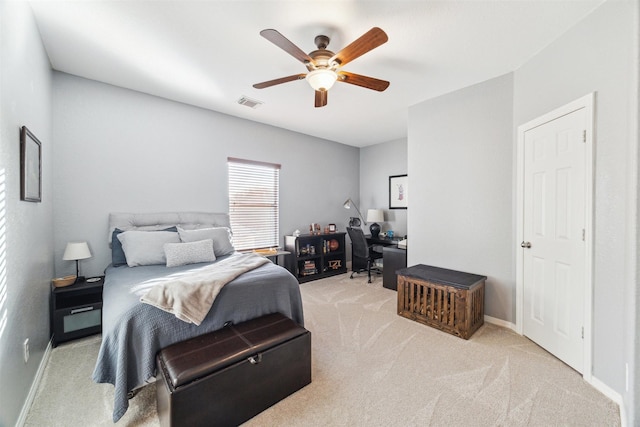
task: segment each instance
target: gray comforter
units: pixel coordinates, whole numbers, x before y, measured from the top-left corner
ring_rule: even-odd
[[[103,311],[102,342],[92,380],[100,383],[109,383],[115,386],[113,421],[118,421],[128,408],[128,392],[151,382],[155,376],[155,355],[162,348],[185,339],[222,328],[226,322],[237,323],[270,313],[280,312],[303,326],[303,311],[298,282],[287,270],[271,263],[267,263],[238,277],[224,286],[202,324],[198,326],[177,319],[174,315],[140,302],[140,297],[147,289],[140,283],[168,274],[200,267],[207,264],[198,264],[169,268],[159,265],[130,268],[126,266],[107,268],[103,294]]]

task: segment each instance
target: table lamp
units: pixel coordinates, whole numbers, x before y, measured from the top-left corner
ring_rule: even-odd
[[[384,215],[383,210],[379,209],[368,209],[367,216],[367,221],[372,223],[370,227],[371,236],[374,238],[378,238],[381,227],[377,222],[384,222]]]
[[[86,259],[92,257],[87,242],[68,242],[63,256],[63,260],[76,260],[76,279],[75,283],[84,281],[84,277],[79,275],[79,259]]]

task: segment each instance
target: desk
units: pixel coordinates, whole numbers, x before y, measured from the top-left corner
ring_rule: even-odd
[[[379,238],[381,237],[374,238],[370,235],[364,235],[369,245],[393,246],[397,246],[397,245],[400,240],[401,239],[391,238],[393,239],[387,238]]]
[[[407,267],[407,250],[398,248],[397,245],[401,239],[395,238],[374,238],[370,235],[365,235],[368,244],[383,246],[383,287],[394,290],[397,290],[397,276],[396,271]]]
[[[397,276],[396,271],[407,267],[407,250],[399,248],[396,246],[385,246],[383,249],[383,287],[394,290],[397,290]]]

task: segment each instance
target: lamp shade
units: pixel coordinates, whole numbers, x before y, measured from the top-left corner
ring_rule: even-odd
[[[367,214],[367,222],[384,222],[384,215],[383,210],[379,209],[368,209]]]
[[[92,256],[89,249],[87,242],[68,242],[63,256],[63,260],[77,260],[89,258]]]
[[[317,91],[325,91],[330,89],[333,85],[337,79],[337,75],[334,71],[327,69],[317,69],[308,73],[305,78],[309,83],[312,88]]]

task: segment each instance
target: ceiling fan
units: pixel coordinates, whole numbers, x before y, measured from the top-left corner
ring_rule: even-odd
[[[327,97],[328,91],[336,81],[347,83],[382,92],[391,84],[386,81],[341,70],[343,66],[373,49],[387,42],[388,36],[382,29],[375,27],[337,53],[327,50],[330,38],[324,35],[318,35],[314,41],[318,49],[307,54],[276,30],[272,29],[264,29],[259,34],[303,63],[309,72],[305,74],[297,74],[259,83],[253,85],[254,88],[261,89],[296,80],[306,79],[315,91],[315,107],[322,107],[327,105]]]

